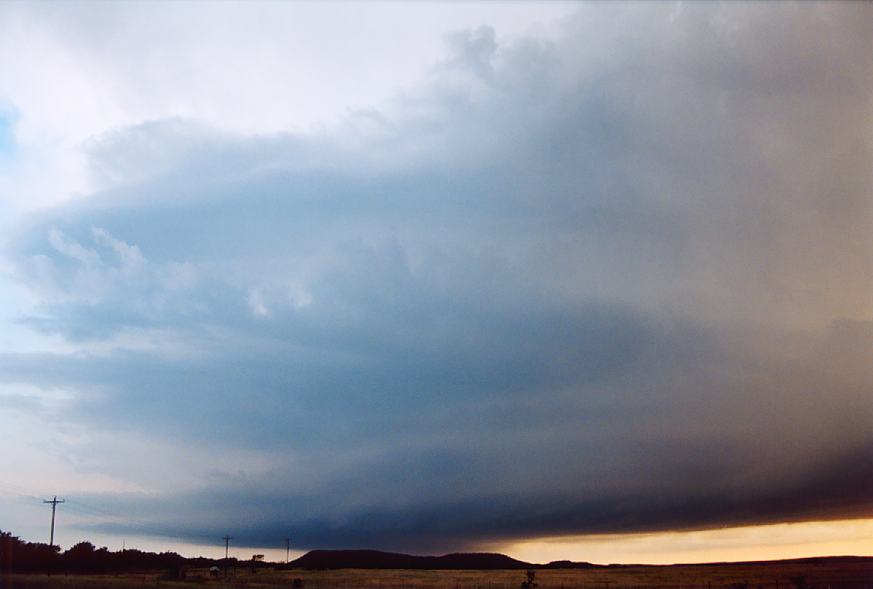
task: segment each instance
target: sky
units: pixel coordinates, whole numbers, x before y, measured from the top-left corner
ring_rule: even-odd
[[[5,3],[0,14],[0,529],[46,542],[50,510],[41,500],[59,495],[57,542],[64,548],[86,537],[98,544],[219,556],[228,533],[241,557],[253,548],[282,558],[289,535],[297,553],[314,548],[374,548],[423,554],[493,549],[533,561],[690,562],[873,552],[873,116],[873,6],[862,3],[202,3]]]

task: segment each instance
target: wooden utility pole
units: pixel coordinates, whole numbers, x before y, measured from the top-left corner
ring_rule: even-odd
[[[226,549],[225,560],[225,565],[224,569],[225,577],[227,577],[228,565],[229,543],[229,541],[233,538],[229,536],[224,536],[226,537],[221,538],[225,540]]]
[[[50,546],[54,548],[54,540],[55,518],[56,508],[59,503],[63,503],[66,501],[63,499],[59,500],[55,495],[52,500],[44,500],[43,502],[46,504],[51,504],[52,506],[51,530],[50,537]]]
[[[286,564],[290,563],[289,562],[290,548],[290,538],[285,538],[286,548]]]

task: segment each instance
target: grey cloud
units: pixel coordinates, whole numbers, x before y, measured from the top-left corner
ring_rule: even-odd
[[[300,545],[343,548],[378,545],[387,548],[426,551],[445,550],[447,546],[469,550],[486,543],[543,535],[637,532],[843,517],[870,516],[864,507],[873,488],[873,444],[868,442],[834,458],[828,466],[805,472],[802,485],[783,482],[763,488],[741,487],[721,479],[714,485],[708,477],[718,474],[712,468],[684,473],[686,484],[672,488],[636,488],[629,486],[607,492],[585,489],[575,494],[551,490],[479,493],[471,496],[435,497],[425,491],[412,500],[377,501],[366,491],[383,477],[404,480],[424,468],[429,479],[448,464],[457,468],[458,458],[446,452],[436,456],[419,454],[411,465],[399,459],[369,472],[337,481],[315,493],[254,491],[250,488],[218,487],[200,493],[166,498],[117,497],[109,504],[125,512],[134,504],[142,514],[171,510],[177,517],[154,524],[155,533],[211,542],[230,526],[236,531],[238,541],[252,545],[269,545],[291,529]],[[124,524],[105,523],[94,526],[101,531],[130,532]],[[517,472],[519,483],[539,473],[525,467]],[[467,471],[458,473],[456,484],[461,489],[470,479]]]
[[[873,375],[865,356],[873,341],[870,323],[869,137],[856,129],[870,115],[871,67],[857,58],[872,40],[864,6],[743,6],[653,5],[635,11],[602,6],[567,23],[566,37],[503,46],[487,27],[453,36],[451,56],[433,69],[430,80],[378,112],[351,114],[343,126],[311,136],[237,137],[185,121],[163,121],[118,131],[95,142],[92,156],[107,190],[33,218],[8,245],[7,255],[39,304],[29,324],[89,347],[137,332],[185,343],[186,354],[124,349],[105,354],[0,356],[0,380],[86,390],[67,418],[100,430],[148,433],[215,451],[243,447],[273,456],[273,469],[222,495],[217,484],[191,495],[101,498],[153,516],[153,529],[191,539],[215,535],[232,518],[253,543],[291,525],[305,546],[379,546],[444,549],[538,534],[630,531],[870,514],[870,425]]]

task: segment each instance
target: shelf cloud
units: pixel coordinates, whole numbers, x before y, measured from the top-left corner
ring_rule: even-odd
[[[100,504],[130,513],[135,520],[96,524],[103,533],[136,530],[199,542],[234,528],[237,541],[261,546],[292,530],[298,546],[449,551],[538,536],[671,530],[811,519],[873,517],[873,320],[870,123],[873,69],[873,16],[866,5],[585,5],[550,32],[505,40],[489,25],[453,32],[423,79],[373,107],[350,111],[338,123],[313,130],[243,133],[191,115],[118,126],[91,139],[84,148],[95,191],[28,214],[5,241],[4,265],[29,302],[16,324],[60,344],[57,349],[0,351],[0,383],[71,392],[58,415],[33,402],[15,407],[82,433],[62,451],[78,467],[142,490],[99,493]]]

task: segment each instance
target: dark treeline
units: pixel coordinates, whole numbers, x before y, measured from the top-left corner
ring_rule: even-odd
[[[186,558],[174,552],[154,553],[132,549],[113,552],[104,547],[97,548],[89,542],[81,542],[62,552],[59,548],[42,543],[25,542],[9,533],[0,531],[0,572],[8,573],[61,572],[90,573],[121,572],[162,570],[178,570],[188,567],[204,567],[225,564],[225,561],[205,558]],[[236,559],[230,558],[230,562],[235,563]]]

